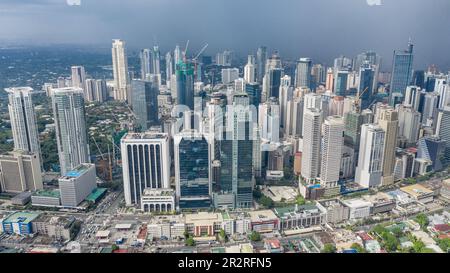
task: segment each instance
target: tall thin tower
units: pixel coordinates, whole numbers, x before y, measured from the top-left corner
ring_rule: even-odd
[[[118,39],[114,39],[112,46],[112,59],[114,79],[115,84],[114,95],[114,100],[125,101],[130,101],[129,94],[130,88],[129,84],[130,84],[128,72],[128,64],[126,50],[125,45],[125,41]]]

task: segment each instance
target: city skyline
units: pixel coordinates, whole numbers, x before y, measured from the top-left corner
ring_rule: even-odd
[[[278,49],[283,58],[296,59],[303,56],[311,57],[314,62],[326,62],[340,55],[353,56],[365,50],[374,50],[383,57],[383,70],[388,70],[394,50],[405,48],[404,43],[411,37],[416,45],[415,69],[434,63],[446,70],[450,65],[450,60],[441,57],[450,45],[450,39],[444,35],[438,35],[450,22],[450,18],[444,14],[450,9],[450,2],[443,0],[423,1],[419,0],[381,1],[381,5],[371,5],[367,0],[309,1],[259,1],[257,6],[254,1],[213,1],[195,0],[187,2],[178,0],[164,1],[159,0],[148,2],[134,0],[128,5],[119,5],[117,1],[81,1],[81,5],[75,6],[68,5],[65,0],[16,1],[6,0],[0,3],[1,23],[15,26],[0,30],[0,40],[11,41],[24,44],[80,44],[106,47],[112,38],[120,38],[126,40],[131,49],[149,48],[155,44],[159,44],[164,53],[178,44],[183,48],[186,41],[190,39],[192,51],[207,41],[210,45],[207,53],[228,49],[232,49],[244,56],[255,52],[258,45],[266,45],[271,50]],[[185,9],[202,10],[201,17],[186,15]],[[119,20],[120,15],[133,14],[133,22]],[[57,30],[62,21],[66,31]],[[153,16],[144,16],[147,9]],[[268,20],[265,15],[271,13],[272,19]],[[186,16],[188,20],[179,20]]]

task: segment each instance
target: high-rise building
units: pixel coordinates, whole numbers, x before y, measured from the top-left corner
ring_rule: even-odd
[[[108,89],[107,82],[104,80],[98,79],[96,80],[95,81],[95,101],[100,102],[104,102],[108,100]]]
[[[445,154],[446,142],[438,137],[432,136],[428,136],[423,138],[419,139],[417,146],[417,158],[419,159],[428,160],[432,162],[432,167],[433,171],[441,171],[445,165]]]
[[[336,75],[334,81],[334,87],[333,89],[335,94],[339,96],[346,96],[348,80],[349,75],[349,71],[347,70],[340,70],[336,72]]]
[[[405,91],[405,98],[403,102],[404,105],[412,107],[413,109],[417,111],[419,110],[421,94],[421,90],[419,87],[415,86],[408,86]]]
[[[258,107],[261,101],[261,92],[262,94],[261,86],[260,84],[255,82],[256,83],[246,83],[245,86],[245,92],[248,94],[249,98],[249,103],[254,106],[257,107]]]
[[[0,155],[0,191],[14,193],[18,193],[26,191],[34,191],[43,189],[43,183],[40,159],[38,154],[20,150],[16,150],[6,154]]]
[[[151,53],[151,74],[161,74],[160,65],[160,58],[161,60],[159,46],[155,45],[152,50]]]
[[[307,184],[312,184],[316,181],[319,176],[320,169],[321,135],[321,123],[322,115],[321,111],[317,108],[308,108],[304,111],[303,118],[303,145],[301,169],[301,175]]]
[[[132,94],[132,103],[133,111],[135,115],[137,120],[136,120],[141,130],[146,130],[153,126],[158,125],[158,102],[157,98],[159,91],[152,82],[140,80],[132,80],[131,86]]]
[[[32,97],[33,89],[29,87],[19,87],[17,88],[8,88],[4,90],[8,93],[9,104],[8,105],[11,127],[15,149],[18,150],[28,151],[34,153],[39,157],[41,156],[38,133]]]
[[[171,78],[174,73],[174,67],[173,63],[172,56],[171,52],[168,52],[165,57],[166,69],[166,83],[167,89],[171,90]]]
[[[58,179],[59,190],[60,190],[61,205],[65,207],[76,207],[84,200],[97,188],[96,179],[96,170],[94,164],[81,164],[75,168],[71,170],[63,176]]]
[[[78,88],[61,88],[59,89],[54,89],[52,99],[53,113],[55,122],[58,151],[61,173],[63,176],[68,171],[78,166],[83,163],[90,163],[88,141],[87,136],[83,90]]]
[[[182,52],[179,46],[180,45],[176,45],[174,52],[174,64],[175,66],[180,62],[183,60]]]
[[[377,108],[378,121],[378,125],[385,131],[383,159],[382,174],[382,185],[389,185],[394,183],[394,170],[396,158],[396,154],[395,154],[397,143],[397,134],[399,122],[398,119],[398,112],[393,109],[394,108],[387,106]]]
[[[249,55],[248,57],[248,61],[244,68],[244,79],[246,83],[252,83],[256,82],[256,69],[255,58],[253,55]]]
[[[393,64],[392,69],[390,89],[390,101],[391,105],[394,105],[393,97],[394,97],[395,92],[404,96],[405,91],[407,86],[411,84],[412,79],[413,55],[413,45],[410,40],[407,50],[394,51]]]
[[[155,189],[166,188],[170,188],[170,163],[169,140],[168,134],[156,132],[145,132],[143,133],[129,133],[121,139],[121,148],[123,171],[124,190],[125,200],[127,205],[136,205],[140,203],[142,192],[147,188]]]
[[[320,180],[321,184],[326,188],[333,188],[337,187],[340,175],[341,162],[342,156],[342,150],[344,142],[343,134],[344,130],[344,121],[342,117],[338,116],[331,116],[326,118],[323,124],[323,135],[321,159]]]
[[[300,58],[297,62],[296,70],[295,75],[295,87],[304,87],[311,88],[311,80],[312,60],[309,58]]]
[[[254,182],[253,173],[253,134],[254,130],[252,120],[251,112],[248,108],[249,104],[248,94],[242,93],[233,95],[233,107],[227,113],[226,137],[220,141],[220,174],[219,181],[216,181],[214,192],[214,203],[216,207],[229,207],[247,208],[252,207],[253,197],[253,186]]]
[[[265,75],[263,81],[263,85],[264,101],[272,97],[279,98],[279,90],[281,83],[281,79],[283,71],[280,57],[276,51],[271,57],[267,60],[265,70]]]
[[[321,64],[315,64],[312,66],[311,73],[312,86],[314,90],[314,88],[319,86],[319,84],[323,84],[326,83],[326,75],[327,77],[326,67]]]
[[[404,146],[415,146],[418,140],[420,130],[420,126],[421,114],[409,106],[397,105],[399,125],[398,135],[400,139],[400,142],[404,142]]]
[[[381,183],[383,164],[383,155],[384,149],[385,133],[382,128],[375,124],[363,124],[361,130],[360,152],[357,169],[356,170],[355,181],[362,186],[367,188],[378,187]]]
[[[149,49],[142,49],[140,53],[140,57],[141,75],[141,79],[144,80],[145,80],[147,75],[152,73],[152,66],[151,57],[152,51]]]
[[[222,79],[222,83],[224,84],[228,84],[233,82],[237,79],[239,78],[239,69],[237,68],[226,68],[221,70]]]
[[[358,91],[361,97],[360,96],[361,102],[361,109],[365,109],[369,107],[372,102],[374,93],[374,82],[376,81],[375,76],[375,70],[372,66],[368,61],[365,61],[361,66],[359,69],[359,80]]]
[[[177,85],[176,89],[177,93],[177,104],[182,105],[186,105],[189,109],[194,110],[194,68],[193,64],[187,61],[185,62],[183,61],[176,64],[176,81]]]
[[[303,115],[304,107],[303,103],[304,103],[303,97],[296,97],[287,103],[286,111],[285,128],[285,135],[293,137],[299,137],[303,135],[302,131],[303,129]]]
[[[72,66],[71,69],[71,73],[72,87],[80,88],[84,88],[85,86],[86,75],[85,70],[83,66]]]
[[[326,82],[325,86],[326,90],[328,90],[334,92],[334,72],[333,68],[329,68],[327,69],[326,78]]]
[[[256,63],[257,67],[256,76],[258,83],[262,84],[263,78],[265,74],[265,68],[267,57],[267,48],[264,46],[262,46],[258,48],[256,58]]]
[[[128,67],[128,63],[126,50],[125,45],[125,41],[117,39],[114,39],[112,46],[112,60],[114,80],[115,84],[114,93],[114,99],[121,101],[130,101],[130,93]]]
[[[211,141],[209,135],[199,133],[194,130],[186,130],[179,133],[174,136],[174,149],[176,196],[178,201],[179,209],[186,209],[209,208],[211,205],[211,196],[212,192],[211,185]]]
[[[446,106],[446,107],[439,111],[436,129],[436,135],[440,137],[441,140],[445,141],[446,145],[444,157],[445,157],[445,161],[446,167],[450,162],[450,106]]]
[[[261,134],[261,138],[266,140],[270,142],[279,142],[280,132],[280,109],[278,101],[276,98],[272,98],[267,101],[259,105],[258,115],[258,121],[259,127]]]
[[[281,82],[279,95],[280,113],[280,124],[284,129],[286,125],[285,122],[287,118],[287,114],[286,110],[288,102],[293,99],[293,88],[291,85],[291,77],[287,75],[286,75],[282,77]]]

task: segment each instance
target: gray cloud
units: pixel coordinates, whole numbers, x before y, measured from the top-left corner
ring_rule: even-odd
[[[383,56],[385,69],[389,69],[393,49],[405,48],[409,37],[413,38],[416,45],[416,65],[422,67],[434,62],[444,69],[450,69],[448,25],[450,25],[450,0],[381,0],[382,6],[369,6],[367,0],[153,0],[82,0],[81,6],[68,6],[65,0],[0,0],[0,10],[0,40],[18,41],[18,40],[36,43],[72,43],[109,45],[112,38],[126,39],[131,47],[136,48],[150,46],[155,39],[164,50],[172,49],[177,43],[184,44],[187,39],[191,40],[192,50],[198,49],[206,41],[210,44],[209,52],[230,48],[245,55],[263,43],[273,49],[278,49],[283,57],[309,56],[318,61],[327,62],[341,54],[352,56],[363,50],[374,49]]]

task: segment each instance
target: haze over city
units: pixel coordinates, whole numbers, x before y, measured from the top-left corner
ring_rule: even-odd
[[[317,62],[327,63],[339,55],[353,56],[364,50],[374,50],[383,57],[383,70],[389,70],[393,50],[403,48],[411,36],[416,47],[415,67],[424,67],[431,64],[436,64],[444,69],[450,68],[450,59],[444,57],[450,46],[450,36],[445,34],[450,23],[450,0],[381,0],[381,5],[372,5],[378,1],[354,0],[285,0],[277,1],[263,0],[253,1],[223,0],[154,0],[150,1],[138,0],[81,0],[79,6],[68,5],[66,0],[1,0],[0,5],[0,24],[10,26],[0,29],[0,40],[26,44],[75,44],[108,46],[112,38],[126,39],[130,48],[139,49],[157,43],[165,50],[172,49],[176,43],[182,45],[189,39],[193,50],[206,43],[210,45],[207,52],[230,49],[244,56],[255,51],[258,45],[266,45],[270,50],[278,49],[282,57],[295,59],[301,56],[309,56]]]

